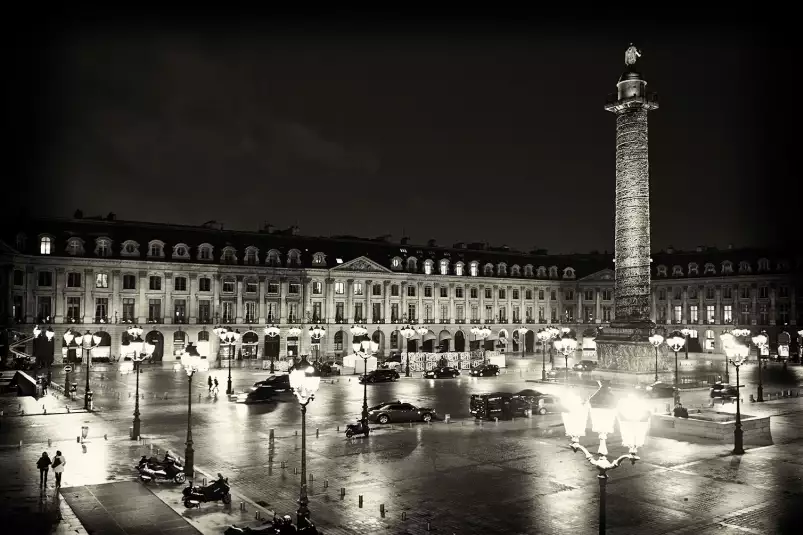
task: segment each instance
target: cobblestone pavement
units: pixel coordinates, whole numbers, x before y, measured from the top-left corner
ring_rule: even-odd
[[[568,450],[558,415],[479,425],[456,414],[454,423],[399,425],[384,428],[365,438],[346,439],[335,427],[357,415],[363,389],[344,378],[338,383],[323,385],[308,414],[308,470],[312,477],[309,487],[313,518],[325,533],[427,533],[427,526],[439,533],[597,533],[598,487],[594,472],[581,455]],[[692,443],[652,437],[640,452],[641,462],[612,471],[608,486],[608,525],[610,533],[724,533],[786,533],[791,522],[801,522],[799,502],[803,496],[803,398],[742,405],[746,414],[772,415],[773,446],[751,449],[742,458],[729,455],[729,447],[703,441]],[[249,407],[207,398],[205,383],[197,381],[193,402],[196,466],[207,478],[220,471],[230,477],[238,501],[244,501],[251,523],[255,512],[292,514],[297,505],[300,460],[299,411],[294,402]],[[69,460],[63,485],[94,484],[114,478],[133,477],[132,462],[144,448],[127,439],[132,407],[120,385],[111,382],[97,398],[102,412],[6,418],[0,434],[0,460],[20,468],[0,491],[2,496],[17,492],[14,486],[35,476],[35,459],[45,450],[62,449]],[[143,404],[143,429],[156,446],[183,452],[186,427],[186,397],[168,394],[168,400],[147,398]],[[411,379],[369,391],[370,400],[407,393],[425,402],[443,403],[444,397],[464,392],[457,383]],[[523,378],[478,383],[487,390],[500,385],[527,387]],[[76,440],[82,424],[90,427],[86,454]],[[265,373],[242,372],[237,384],[248,384]],[[171,380],[186,393],[186,375],[167,376]],[[615,439],[608,444],[613,455],[624,450]],[[467,403],[463,398],[450,405],[459,409]],[[32,511],[38,506],[38,495],[33,492]],[[586,446],[596,445],[592,437],[585,437]],[[270,429],[275,429],[275,441],[270,445]],[[719,410],[736,410],[733,404]],[[467,378],[464,385],[478,384]]]

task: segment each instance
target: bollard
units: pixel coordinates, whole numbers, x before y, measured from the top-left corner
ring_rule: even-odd
[[[406,512],[403,511],[401,514],[401,520],[404,521],[407,519],[407,515]]]
[[[494,422],[497,426],[499,422],[498,417],[494,417]]]
[[[298,474],[298,470],[297,467],[294,467],[294,474]]]
[[[269,432],[269,442],[274,442],[274,430],[272,427]]]
[[[47,414],[47,410],[45,406],[43,404],[42,408],[43,410],[43,414],[47,415],[45,414]]]
[[[165,392],[163,398],[165,400],[169,399],[168,398],[168,392]]]
[[[52,442],[51,439],[48,439],[48,447],[51,447],[52,446]]]
[[[255,519],[260,521],[261,517],[260,511],[256,511],[255,514]]]
[[[751,394],[750,393],[749,400],[751,403],[755,402],[755,399],[753,394]]]
[[[346,490],[345,488],[341,487],[340,492],[341,498],[345,496]]]
[[[240,511],[244,511],[246,510],[245,505],[245,503],[241,501],[240,504]]]
[[[23,444],[23,442],[21,439],[19,442],[19,446],[17,447],[22,448]]]
[[[316,438],[320,437],[319,436],[319,430],[320,429],[316,428]]]
[[[76,442],[79,443],[80,443],[80,438],[82,437],[78,436],[76,438]]]
[[[132,394],[131,393],[130,391],[128,394],[128,398],[130,399]]]
[[[448,413],[446,414],[445,415],[445,421],[447,424],[450,423],[451,417],[449,413]]]
[[[339,434],[339,424],[337,427],[337,431]]]
[[[328,488],[329,483],[328,480],[324,480],[324,489]]]
[[[280,466],[282,469],[286,468],[286,463],[285,461],[281,461]]]
[[[431,531],[431,523],[429,520],[426,525],[426,531]]]
[[[358,507],[361,508],[363,507],[363,495],[359,495],[358,500]]]
[[[201,400],[201,394],[198,394],[198,401],[200,404]]]
[[[298,432],[296,429],[295,431],[295,435],[297,438],[298,434]]]
[[[202,485],[205,486],[207,485],[207,481],[206,478],[203,478],[202,481]]]
[[[385,515],[385,508],[384,504],[380,504],[380,514],[383,518]]]
[[[108,438],[107,434],[104,434],[104,440],[108,440]]]

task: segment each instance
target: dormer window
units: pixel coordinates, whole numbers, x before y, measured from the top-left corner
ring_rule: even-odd
[[[121,249],[121,255],[129,257],[139,256],[139,244],[132,240],[128,240],[123,243]]]
[[[542,278],[546,278],[547,276],[547,270],[545,266],[539,266],[537,270],[537,277]]]
[[[517,277],[520,276],[521,271],[519,266],[517,265],[515,265],[511,267],[511,276]]]
[[[49,236],[41,236],[40,239],[40,254],[44,255],[48,255],[52,254],[53,246],[53,238]]]
[[[499,263],[497,266],[497,275],[500,276],[506,276],[507,274],[507,267],[505,263]]]
[[[296,249],[292,249],[288,252],[287,259],[287,266],[300,266],[301,262],[300,261],[300,252]]]
[[[750,263],[746,261],[740,261],[739,266],[739,273],[744,274],[748,274],[752,271]]]
[[[722,274],[732,274],[733,272],[733,265],[731,261],[725,260],[727,261],[722,262]]]
[[[148,257],[153,258],[160,258],[164,257],[164,243],[158,240],[154,240],[149,242],[148,249]]]
[[[172,257],[176,259],[189,259],[189,247],[183,243],[179,243],[174,246],[173,249]]]
[[[25,234],[23,233],[19,233],[16,237],[16,247],[18,251],[23,252],[25,251],[27,244],[27,238]]]
[[[429,259],[428,259],[424,261],[423,269],[424,267],[424,274],[427,275],[431,275],[433,270],[433,261]]]
[[[527,277],[533,277],[533,266],[529,264],[524,266],[524,276]]]
[[[712,275],[716,274],[716,270],[714,264],[712,263],[706,263],[704,269],[704,274],[707,275]]]
[[[683,275],[683,271],[681,266],[677,265],[674,265],[672,269],[672,276],[675,277],[682,277]]]
[[[563,274],[563,278],[566,279],[574,279],[575,277],[575,272],[573,268],[569,267],[568,267],[564,269]]]
[[[199,245],[198,250],[197,259],[203,261],[212,261],[213,246],[207,243]]]
[[[690,276],[692,275],[696,276],[699,275],[699,267],[697,263],[689,263],[688,266],[688,273]]]
[[[391,268],[396,270],[401,269],[402,263],[402,258],[398,257],[393,257],[391,260]]]
[[[660,277],[666,277],[667,275],[667,266],[663,265],[659,265],[657,268],[657,276]]]
[[[488,263],[484,265],[483,271],[483,275],[487,277],[492,276],[493,276],[494,269],[492,264]]]
[[[84,245],[82,239],[75,237],[68,239],[66,251],[68,255],[73,256],[80,256],[84,254]]]
[[[409,257],[407,260],[407,270],[410,272],[416,272],[417,270],[417,258],[413,257]]]
[[[112,252],[112,243],[110,239],[105,237],[97,238],[95,241],[96,246],[95,247],[94,254],[98,257],[107,257],[111,256]]]
[[[237,260],[236,251],[233,247],[228,246],[223,249],[221,256],[221,263],[226,264],[236,264]]]
[[[250,246],[245,249],[244,264],[247,265],[258,265],[258,249],[254,247]]]
[[[461,262],[457,262],[454,267],[454,274],[457,276],[463,276],[464,274],[464,264]]]
[[[552,278],[557,278],[558,276],[558,270],[557,266],[551,266],[549,269],[549,277]]]
[[[439,265],[439,271],[441,275],[448,275],[449,273],[449,260],[445,259],[441,259]]]
[[[318,266],[325,266],[326,264],[326,259],[325,261],[326,255],[321,252],[317,252],[313,254],[312,261],[313,265]]]
[[[768,259],[766,258],[762,258],[758,260],[758,271],[761,272],[765,271],[769,271],[770,267],[770,264]]]
[[[281,263],[281,260],[279,251],[275,249],[271,249],[267,254],[266,261],[266,265],[274,267],[280,267]]]
[[[470,276],[474,277],[478,276],[478,262],[474,261],[472,261],[470,265]]]

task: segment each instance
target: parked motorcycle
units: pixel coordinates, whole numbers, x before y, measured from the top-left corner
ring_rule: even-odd
[[[185,507],[190,508],[194,507],[201,503],[221,500],[225,504],[230,504],[231,500],[230,487],[227,479],[218,473],[218,479],[209,485],[205,486],[188,486],[183,489],[184,503]]]
[[[348,439],[357,434],[362,434],[368,436],[370,432],[370,428],[366,422],[365,426],[362,419],[358,419],[358,423],[354,424],[348,424],[347,423],[345,433]]]
[[[186,476],[183,465],[174,457],[167,453],[162,461],[154,457],[149,459],[144,455],[140,460],[137,467],[140,474],[140,479],[145,483],[155,480],[171,480],[178,484],[186,482]]]

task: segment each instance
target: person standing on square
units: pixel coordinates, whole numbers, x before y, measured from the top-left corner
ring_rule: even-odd
[[[56,482],[56,487],[60,489],[62,475],[66,464],[66,460],[62,454],[61,450],[57,451],[52,464],[54,471]]]
[[[52,463],[51,459],[49,457],[47,452],[43,452],[42,456],[40,458],[37,462],[37,466],[40,471],[40,488],[46,487],[47,482],[47,478],[49,469]]]

